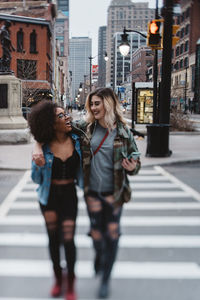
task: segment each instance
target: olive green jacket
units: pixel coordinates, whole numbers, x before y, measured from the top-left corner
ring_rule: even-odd
[[[133,135],[128,127],[121,122],[117,122],[117,133],[114,142],[114,155],[113,159],[114,163],[114,197],[116,206],[121,206],[124,202],[128,202],[131,198],[131,192],[127,175],[133,175],[137,174],[140,168],[141,164],[139,158],[136,167],[134,171],[126,171],[121,165],[123,157],[127,157],[133,152],[138,152],[137,146],[134,139]],[[76,131],[78,128],[81,137],[80,139],[82,152],[83,162],[84,189],[85,197],[88,192],[90,171],[90,167],[92,155],[90,149],[90,139],[91,141],[93,131],[96,125],[96,122],[90,127],[89,131],[87,127],[89,124],[84,121],[79,121],[74,124],[73,129]]]

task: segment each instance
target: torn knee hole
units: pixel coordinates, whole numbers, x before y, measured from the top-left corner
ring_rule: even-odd
[[[108,236],[112,239],[118,239],[119,237],[119,228],[118,224],[112,223],[108,225]]]
[[[96,230],[93,230],[93,228],[90,233],[92,237],[94,240],[98,240],[102,239],[102,235],[100,231]]]

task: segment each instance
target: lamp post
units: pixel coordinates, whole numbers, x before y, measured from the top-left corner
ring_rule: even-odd
[[[186,66],[185,73],[185,80],[184,95],[184,114],[188,113],[187,112],[187,74],[188,66]]]
[[[123,34],[121,36],[121,40],[122,38],[121,44],[119,46],[120,53],[124,56],[127,56],[130,50],[130,46],[128,42],[128,36],[127,32],[133,32],[137,33],[146,38],[148,37],[144,34],[136,30],[127,30],[124,26]],[[132,79],[131,85],[132,91],[132,112],[131,116],[132,120],[132,129],[134,129],[134,112],[135,94],[135,84]]]
[[[93,57],[91,55],[88,57],[90,61],[90,68],[89,66],[90,70],[90,93],[92,89],[92,60],[97,57],[101,55],[102,54],[99,54]],[[109,60],[106,50],[104,53],[104,60],[107,61],[108,61],[108,58]]]

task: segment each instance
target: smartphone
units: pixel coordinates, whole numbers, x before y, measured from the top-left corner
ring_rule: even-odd
[[[140,152],[132,152],[128,157],[129,160],[132,158],[135,160],[139,158],[141,154]]]
[[[129,157],[125,156],[124,152],[122,152],[122,156],[125,158],[128,158],[130,160],[132,158],[135,160],[139,158],[141,154],[140,152],[133,152],[128,156]]]

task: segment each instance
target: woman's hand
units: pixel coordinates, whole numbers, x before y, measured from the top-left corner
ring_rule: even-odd
[[[42,149],[41,144],[40,144],[36,142],[33,149],[32,156],[33,161],[37,164],[36,165],[40,166],[40,167],[44,165],[45,164],[45,160]]]
[[[132,171],[136,168],[137,162],[137,160],[135,160],[132,158],[129,160],[128,158],[124,158],[122,162],[122,167],[128,171]]]

